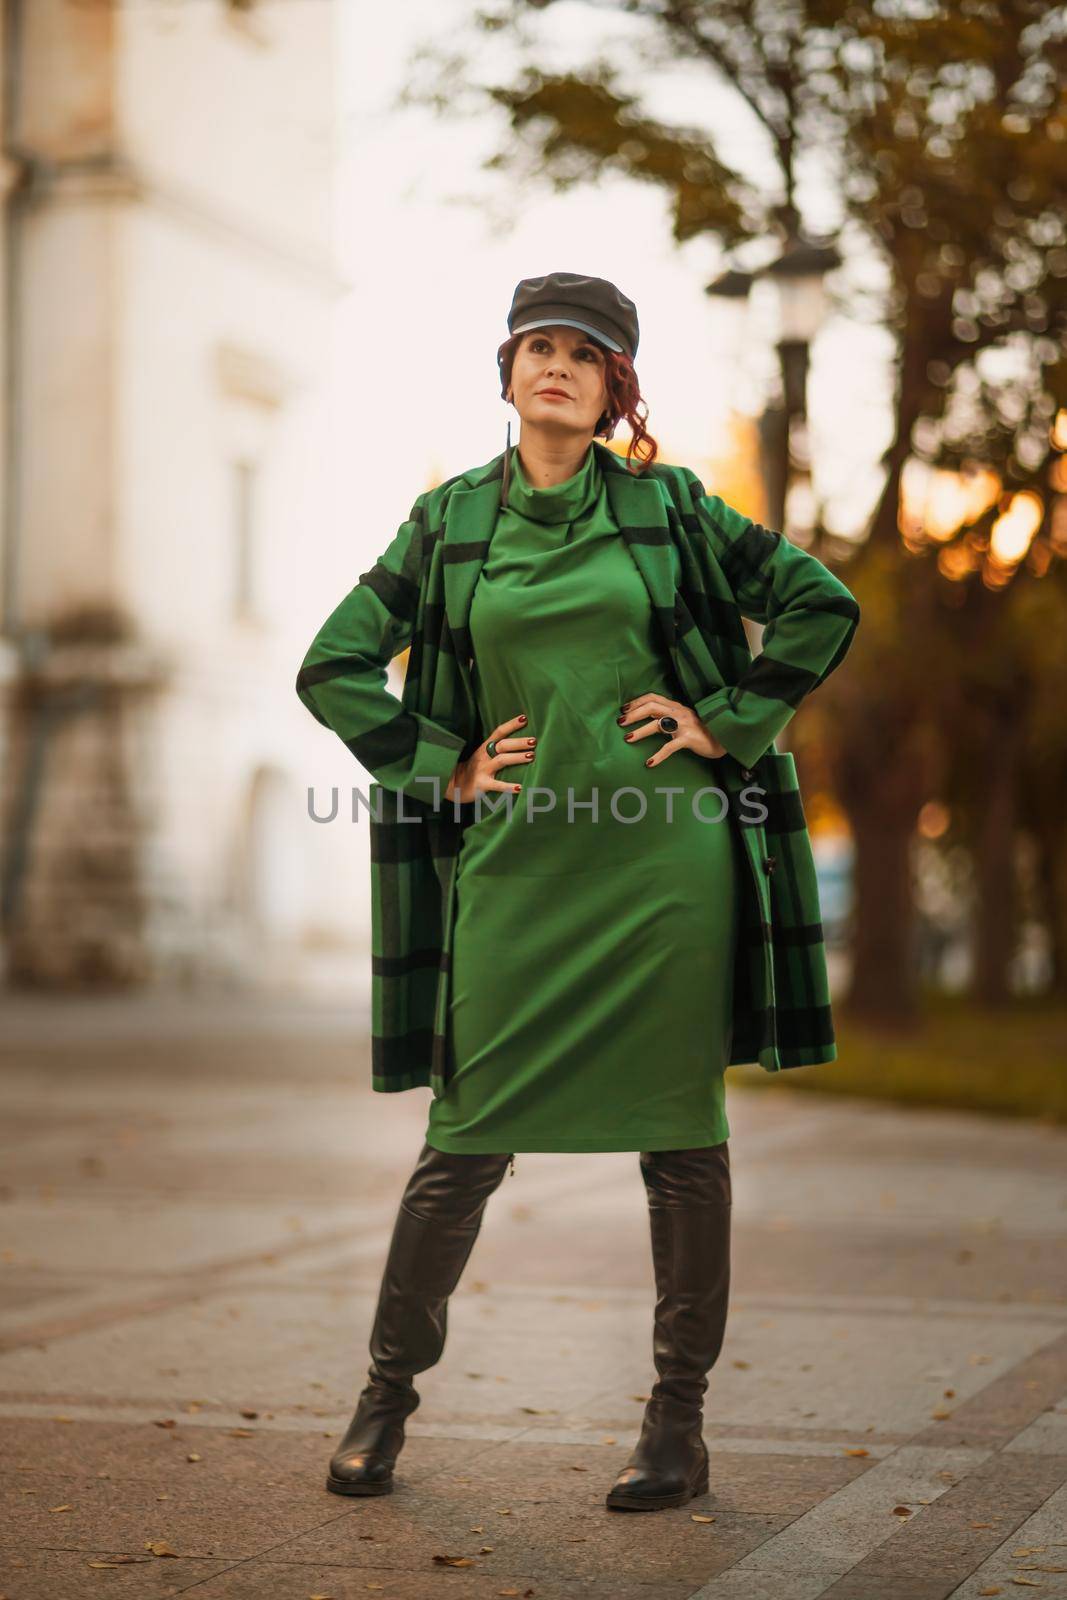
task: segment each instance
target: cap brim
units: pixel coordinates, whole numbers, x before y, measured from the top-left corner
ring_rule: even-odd
[[[623,353],[623,347],[600,330],[587,323],[575,319],[558,316],[550,316],[539,320],[525,322],[511,330],[513,335],[536,328],[556,325],[560,324],[577,328],[589,334],[599,342],[616,352]]]

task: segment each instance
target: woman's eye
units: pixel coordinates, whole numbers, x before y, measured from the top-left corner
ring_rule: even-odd
[[[546,341],[539,339],[531,342],[530,349],[539,353],[540,349],[547,348]],[[582,347],[578,353],[587,357],[595,363],[596,359],[596,354],[588,347]]]

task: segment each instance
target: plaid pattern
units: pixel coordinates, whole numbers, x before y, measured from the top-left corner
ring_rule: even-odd
[[[692,707],[727,750],[708,774],[729,796],[742,875],[740,942],[735,969],[733,1064],[757,1062],[767,1071],[831,1061],[836,1055],[815,870],[793,757],[773,745],[804,697],[841,664],[859,623],[859,606],[850,592],[818,559],[707,493],[692,471],[661,463],[635,475],[613,451],[594,441],[616,523],[646,585],[659,633],[677,677],[677,698]],[[372,882],[372,1084],[383,1093],[427,1085],[440,1097],[450,1076],[449,986],[458,855],[464,829],[476,808],[442,799],[449,775],[483,740],[471,678],[470,604],[498,514],[502,455],[420,494],[393,541],[321,626],[295,680],[298,696],[319,722],[335,731],[369,773]],[[388,661],[410,644],[409,665],[400,701],[385,688]],[[742,623],[742,614],[765,624],[762,652],[753,660]]]

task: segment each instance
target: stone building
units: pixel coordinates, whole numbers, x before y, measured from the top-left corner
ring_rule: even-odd
[[[299,576],[302,537],[330,526],[329,342],[340,291],[333,228],[336,98],[336,0],[157,0],[8,0],[3,9],[0,301],[0,467],[4,483],[0,549],[0,935],[7,982],[61,987],[283,971],[307,922],[315,877],[307,859],[301,763],[307,736],[291,685],[307,638],[293,633],[286,600]]]

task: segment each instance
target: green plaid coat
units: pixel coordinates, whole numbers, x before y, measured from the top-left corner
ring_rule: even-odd
[[[850,591],[817,558],[708,493],[689,469],[661,463],[635,474],[616,453],[594,440],[618,528],[647,587],[659,633],[677,679],[675,698],[691,706],[728,753],[709,766],[709,779],[727,793],[744,861],[731,1063],[758,1063],[767,1071],[832,1061],[836,1054],[815,870],[793,756],[773,744],[802,701],[845,658],[859,622],[859,606]],[[367,795],[372,897],[372,1084],[385,1093],[426,1085],[441,1096],[453,1066],[448,1014],[457,860],[463,832],[476,806],[442,799],[451,772],[489,736],[481,726],[471,679],[470,605],[498,512],[504,453],[419,495],[390,545],[325,621],[308,649],[295,682],[299,697],[318,722],[333,730],[372,777]],[[401,700],[386,689],[386,664],[407,646],[411,649]],[[762,652],[752,659],[741,617],[765,624]]]

